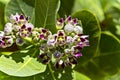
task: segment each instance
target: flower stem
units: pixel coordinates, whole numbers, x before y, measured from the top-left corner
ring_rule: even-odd
[[[52,76],[53,80],[56,80],[52,69],[51,66],[50,62],[48,65],[48,66]]]

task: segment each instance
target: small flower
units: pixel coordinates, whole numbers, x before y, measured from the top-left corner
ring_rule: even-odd
[[[10,20],[12,23],[16,23],[18,21],[19,17],[18,13],[14,14],[16,15],[11,14],[10,19]]]
[[[52,34],[51,33],[49,30],[42,28],[40,28],[41,32],[39,36],[40,38],[40,39],[44,40],[48,40],[48,36]]]
[[[62,54],[61,52],[57,51],[55,51],[54,56],[54,58],[60,58]]]
[[[65,34],[63,30],[59,30],[57,34],[57,44],[61,46],[65,44],[66,40],[66,38]]]
[[[16,44],[19,46],[21,46],[25,43],[21,38],[17,38],[16,40]]]
[[[26,17],[22,14],[21,14],[18,19],[18,24],[21,25],[26,24],[28,21],[28,17]]]
[[[24,24],[28,23],[29,19],[29,18],[24,16],[23,14],[19,15],[17,12],[15,15],[11,14],[10,19],[11,23],[14,24],[19,24],[17,25],[22,26]]]
[[[32,34],[32,30],[34,27],[31,23],[27,23],[24,25],[22,25],[21,29],[19,31],[19,35],[22,37],[27,37],[31,35]]]
[[[12,27],[12,23],[9,23],[5,24],[5,26],[4,31],[6,35],[8,35],[12,33],[13,28]]]
[[[65,62],[63,60],[59,60],[54,64],[56,65],[54,65],[56,69],[60,68],[61,67],[64,69],[66,66]]]
[[[2,39],[2,44],[4,44],[2,47],[4,48],[12,46],[12,45],[14,42],[13,43],[13,38],[10,36],[4,36]]]
[[[59,18],[61,19],[57,20],[56,28],[58,29],[62,29],[64,25],[64,19],[63,18]]]
[[[50,55],[46,53],[44,53],[38,56],[40,57],[38,58],[42,59],[42,63],[45,64],[49,63],[51,58],[50,59]]]

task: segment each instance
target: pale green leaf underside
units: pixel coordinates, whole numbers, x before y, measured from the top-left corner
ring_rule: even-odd
[[[33,58],[28,56],[26,57],[24,57],[24,62],[22,63],[17,63],[11,59],[9,58],[7,58],[3,56],[0,57],[0,62],[1,66],[0,64],[0,70],[5,73],[12,76],[21,76],[22,77],[34,75],[45,71],[46,67],[46,66],[36,61],[37,60]]]

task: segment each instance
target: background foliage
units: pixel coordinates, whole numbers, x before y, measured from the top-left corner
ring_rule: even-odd
[[[0,61],[0,80],[50,80],[54,80],[53,76],[58,80],[120,80],[120,27],[120,0],[0,0],[0,30],[3,30],[5,23],[9,21],[9,18],[10,14],[15,14],[16,12],[22,14],[30,16],[31,20],[30,22],[34,24],[37,27],[42,27],[50,29],[53,33],[56,32],[55,24],[55,20],[60,17],[65,17],[65,15],[71,15],[74,17],[76,17],[81,20],[83,28],[84,28],[84,33],[89,35],[90,36],[89,41],[90,39],[90,46],[82,50],[83,54],[83,58],[82,56],[79,60],[79,64],[72,69],[71,68],[67,68],[64,70],[56,70],[52,65],[48,65],[46,66],[42,64],[37,61],[37,57],[39,52],[39,48],[33,47],[32,46],[26,47],[27,46],[26,44],[23,48],[15,46],[15,45],[10,48],[4,49],[0,49],[0,56],[1,54]],[[51,67],[51,69],[48,68]]]

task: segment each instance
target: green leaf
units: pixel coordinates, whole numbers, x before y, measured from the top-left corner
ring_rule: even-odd
[[[26,50],[21,50],[13,52],[12,54],[8,56],[6,55],[6,57],[2,55],[0,58],[0,64],[2,64],[0,67],[0,71],[1,71],[11,76],[16,76],[23,77],[30,76],[44,72],[46,69],[46,65],[44,65],[38,61],[37,62],[37,58],[39,54],[39,48],[32,47],[30,48],[28,49],[30,50],[24,49]],[[3,52],[5,53],[3,54],[8,54],[8,51],[7,53]]]
[[[59,11],[58,12],[60,17],[65,17],[65,15],[69,16],[71,14],[72,10],[72,9],[74,5],[75,0],[59,0],[61,1],[61,5]]]
[[[100,21],[104,20],[104,13],[101,5],[100,0],[76,0],[75,3],[75,5],[73,9],[73,12],[77,11],[81,9],[84,9],[89,10],[95,14],[96,14]]]
[[[92,80],[83,74],[76,71],[74,71],[75,77],[75,79],[73,80]]]
[[[56,16],[59,3],[59,0],[35,0],[35,26],[39,27],[43,27],[48,29],[52,31],[54,34],[56,31]]]
[[[29,76],[44,72],[46,68],[46,66],[36,61],[37,60],[33,58],[28,56],[26,57],[24,57],[24,62],[22,63],[17,63],[13,60],[9,58],[7,58],[3,56],[1,56],[0,59],[0,64],[3,64],[1,65],[0,66],[0,70],[5,73],[12,76],[18,76],[22,77]]]
[[[24,14],[26,16],[30,16],[30,23],[31,21],[34,25],[34,21],[35,15],[34,17],[35,13],[34,8],[34,2],[35,4],[34,0],[10,0],[10,1],[7,5],[5,9],[5,15],[6,21],[9,21],[9,18],[11,14],[17,14],[15,13]]]

